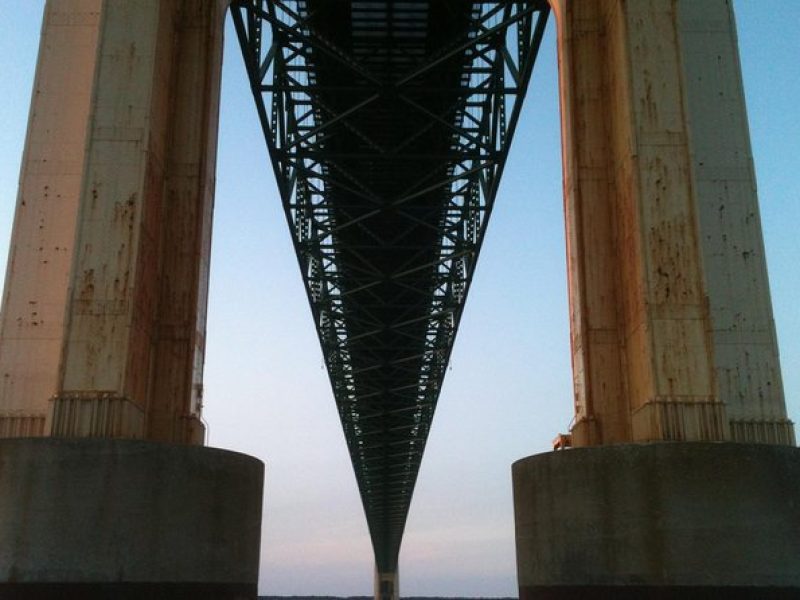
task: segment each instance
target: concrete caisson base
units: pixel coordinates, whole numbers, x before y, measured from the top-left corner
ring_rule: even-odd
[[[667,443],[580,448],[538,455],[515,462],[513,469],[518,574],[521,600],[604,598],[683,599],[688,598],[771,599],[800,597],[800,449],[794,447],[723,443]]]
[[[0,598],[182,598],[255,599],[258,573],[264,467],[262,462],[246,455],[214,449],[125,440],[40,438],[0,440]]]

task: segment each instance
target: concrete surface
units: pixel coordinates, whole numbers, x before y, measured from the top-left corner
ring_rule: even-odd
[[[731,426],[731,440],[747,442],[795,444],[794,428],[787,418],[769,286],[757,191],[732,3],[727,0],[680,1],[678,5],[679,42],[683,56],[686,110],[689,124],[693,187],[698,199],[698,221],[711,319],[717,387],[720,400],[725,403]]]
[[[689,443],[626,445],[571,449],[524,458],[513,465],[518,575],[521,599],[610,597],[619,598],[767,598],[800,597],[800,449],[783,446],[699,442]]]
[[[556,17],[559,60],[565,205],[575,417],[572,439],[575,446],[654,441],[748,441],[793,445],[793,427],[786,414],[771,309],[731,1],[659,0],[584,2],[573,0],[551,0]]]
[[[202,382],[224,22],[227,0],[49,0],[46,6],[0,325],[0,437],[120,437],[195,444],[204,443]]]
[[[65,328],[65,313],[85,155],[102,0],[60,0],[46,5],[24,152],[0,318],[0,437],[29,437],[49,433],[52,410],[49,401],[57,392],[59,385],[59,364]]]
[[[125,440],[35,438],[0,440],[0,597],[145,597],[238,598],[255,597],[258,574],[264,463],[246,455],[214,449]],[[38,595],[49,590],[55,595]]]

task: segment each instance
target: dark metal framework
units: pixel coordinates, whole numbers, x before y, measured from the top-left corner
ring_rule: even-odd
[[[547,0],[234,0],[232,14],[308,296],[364,506],[379,571],[395,571],[408,510],[427,436],[464,304],[549,11]]]

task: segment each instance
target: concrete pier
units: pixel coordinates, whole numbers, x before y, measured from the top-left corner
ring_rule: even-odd
[[[568,598],[800,598],[800,455],[785,405],[769,292],[732,3],[727,0],[659,0],[584,2],[577,0],[553,0],[558,32],[575,417],[569,440],[576,448],[522,459],[513,466],[519,586],[521,600]]]
[[[0,598],[255,598],[258,572],[263,466],[256,458],[204,448],[205,428],[202,419],[206,316],[224,23],[228,0],[47,0],[0,321]]]
[[[629,599],[800,598],[800,449],[783,446],[700,442],[630,445],[574,449],[532,456],[514,463],[513,474],[520,600],[604,598]]]
[[[374,596],[375,600],[399,600],[399,579],[397,571],[389,572],[381,572],[376,567],[375,574]]]
[[[137,441],[39,438],[0,440],[0,598],[164,598],[231,600],[255,599],[258,576],[264,465],[261,461],[238,453],[206,448]]]

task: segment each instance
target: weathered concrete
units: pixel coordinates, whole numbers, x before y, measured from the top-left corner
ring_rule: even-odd
[[[760,216],[732,3],[726,0],[693,1],[678,2],[678,32],[684,67],[685,103],[690,136],[692,184],[696,194],[706,288],[709,297],[717,388],[720,400],[724,403],[731,426],[731,438],[738,441],[794,444],[794,427],[787,417],[768,280]]]
[[[263,463],[249,456],[214,449],[126,440],[70,440],[42,438],[0,440],[0,596],[7,592],[15,597],[118,597],[255,598],[258,575],[263,476]],[[35,596],[52,592],[53,596]]]
[[[718,598],[800,597],[800,449],[782,446],[729,443],[675,443],[580,448],[532,456],[513,464],[518,573],[521,599],[546,598]]]
[[[137,438],[185,444],[203,444],[202,381],[224,17],[228,0],[47,0],[0,325],[0,437]],[[253,598],[257,581],[263,465],[254,459],[233,453],[148,443],[17,439],[0,441],[0,597]]]
[[[199,420],[207,270],[214,174],[224,4],[201,0],[105,0],[103,7],[88,148],[85,165],[61,369],[61,385],[56,398],[54,435],[144,437],[158,440],[203,443],[203,427]],[[111,415],[115,420],[97,418],[98,414]]]
[[[204,434],[201,416],[207,294],[225,0],[50,0],[47,6],[7,280],[0,339],[0,437],[36,435],[125,437],[203,444]]]
[[[399,600],[399,576],[397,571],[391,572],[381,572],[376,568],[375,572],[374,587],[374,596],[375,600]]]
[[[558,26],[570,305],[576,417],[571,440],[579,446],[635,441],[739,439],[792,444],[794,439],[783,401],[749,147],[731,4],[724,0],[704,2],[660,0],[585,2],[553,0]],[[724,219],[719,216],[719,205],[727,206]]]
[[[43,435],[51,429],[51,398],[56,394],[59,384],[58,371],[64,332],[64,318],[74,246],[75,226],[81,188],[100,16],[101,0],[60,0],[46,5],[13,229],[0,320],[0,437]]]

